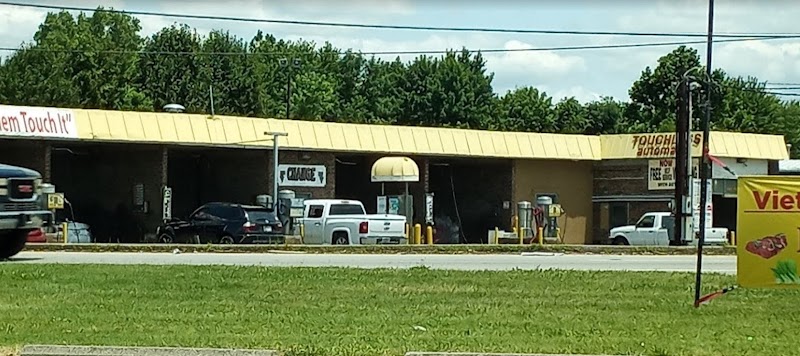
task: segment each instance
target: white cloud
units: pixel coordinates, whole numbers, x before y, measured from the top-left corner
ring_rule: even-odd
[[[0,6],[0,38],[2,38],[0,44],[4,47],[14,47],[18,46],[23,42],[28,42],[32,40],[32,36],[36,31],[40,23],[44,21],[46,12],[35,9],[15,6]]]
[[[40,24],[44,21],[48,12],[55,12],[55,10],[49,10],[36,8],[6,5],[0,5],[0,47],[18,47],[22,42],[33,42],[33,36],[38,29]],[[85,7],[87,2],[78,0],[62,0],[59,5],[69,7]],[[111,7],[118,8],[123,8],[125,3],[120,0],[105,0],[102,5],[107,8]],[[70,11],[75,16],[80,12]]]
[[[488,66],[496,72],[501,71],[507,72],[516,76],[520,79],[540,79],[545,77],[549,78],[567,75],[586,70],[586,63],[582,57],[571,55],[562,55],[552,51],[516,51],[514,52],[507,52],[500,54],[488,54],[487,57]],[[515,40],[505,42],[504,48],[510,50],[535,49],[536,47],[530,44]]]
[[[800,59],[800,39],[718,43],[714,45],[712,61],[714,67],[723,69],[731,75],[754,75],[763,80],[780,81],[799,81],[800,77],[797,64]],[[763,1],[747,0],[738,0],[727,2],[716,2],[714,12],[714,30],[715,34],[776,33],[796,33],[796,20],[800,15],[800,7],[788,1],[777,1],[766,7]],[[653,8],[633,14],[627,14],[619,17],[617,22],[621,29],[642,32],[705,33],[707,29],[708,4],[707,0],[662,0]],[[657,58],[667,53],[657,54],[649,50],[619,64],[641,65],[643,60],[649,65],[654,66]],[[705,44],[692,46],[697,48],[702,61],[705,62]],[[704,38],[687,38],[687,40],[704,40]]]

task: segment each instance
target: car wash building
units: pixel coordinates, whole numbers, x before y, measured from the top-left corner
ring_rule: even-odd
[[[643,134],[609,135],[601,137],[602,147],[602,160],[595,163],[594,174],[594,194],[592,199],[594,203],[595,236],[599,239],[606,237],[610,228],[634,223],[646,212],[670,211],[670,202],[674,199],[675,169],[675,133],[650,133]],[[724,227],[732,231],[736,230],[737,175],[765,175],[774,173],[773,167],[780,161],[788,158],[788,150],[782,136],[724,132],[711,132],[708,152],[724,165],[712,164],[712,174],[710,194],[711,223],[715,227]],[[702,149],[702,133],[692,133],[690,140],[692,157],[693,177],[697,178]],[[699,201],[699,186],[696,186],[695,200]]]
[[[58,214],[90,225],[96,242],[138,242],[152,235],[166,217],[185,217],[202,204],[213,201],[255,204],[260,196],[273,193],[273,133],[286,133],[278,137],[278,188],[293,190],[297,197],[354,199],[362,201],[370,214],[379,210],[402,213],[406,185],[371,181],[373,170],[391,171],[391,167],[378,167],[380,158],[391,156],[409,157],[418,171],[418,181],[408,183],[412,220],[423,225],[432,219],[437,229],[437,243],[483,243],[494,228],[511,231],[518,201],[534,202],[545,196],[563,208],[563,215],[553,219],[559,228],[559,242],[575,244],[593,243],[610,226],[634,220],[640,211],[665,208],[669,200],[668,178],[652,179],[648,173],[652,162],[669,156],[655,149],[641,149],[637,135],[592,136],[353,124],[176,113],[131,112],[33,107],[0,106],[0,162],[35,168],[67,198],[71,207]],[[713,132],[711,138],[712,153],[748,172],[758,172],[763,162],[787,158],[783,137]],[[715,193],[725,199],[732,194],[726,183],[716,183]]]

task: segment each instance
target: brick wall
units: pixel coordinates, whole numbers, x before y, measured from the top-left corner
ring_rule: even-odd
[[[672,190],[649,190],[647,178],[648,160],[615,160],[596,162],[593,168],[593,197],[615,197],[618,202],[626,207],[628,220],[626,224],[634,224],[645,212],[662,211],[669,211],[669,198],[674,194]],[[605,241],[609,230],[610,207],[611,203],[595,203],[593,209],[594,223],[592,228],[593,236],[593,242],[598,243]],[[656,196],[665,198],[658,201],[652,201]],[[643,197],[651,197],[645,202]]]
[[[42,174],[45,182],[51,181],[50,172],[50,144],[44,141],[26,140],[4,140],[0,139],[0,163],[13,165],[32,169]]]
[[[279,190],[287,189],[293,190],[297,193],[310,193],[312,198],[317,199],[330,199],[335,198],[336,170],[335,154],[327,152],[301,151],[291,151],[285,150],[279,152],[279,164],[321,165],[325,165],[326,169],[326,185],[323,187],[307,187],[285,186],[279,186]],[[273,153],[269,150],[267,160],[269,165],[267,177],[269,184],[268,194],[272,195],[273,169],[272,157]]]

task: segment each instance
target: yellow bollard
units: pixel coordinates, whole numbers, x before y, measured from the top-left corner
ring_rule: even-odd
[[[556,230],[556,235],[557,241],[562,242],[562,237],[560,231],[560,227],[557,227]]]
[[[431,226],[427,226],[426,229],[426,241],[428,245],[432,245],[434,244],[433,239],[433,229]]]
[[[304,242],[304,224],[302,223],[300,224],[299,225],[299,230],[301,241],[300,243],[303,244]]]
[[[421,244],[421,235],[422,231],[421,226],[420,224],[415,224],[414,229],[414,244]]]
[[[62,222],[62,232],[63,242],[64,244],[68,243],[68,223],[64,222],[63,224]]]
[[[513,224],[514,222],[514,230],[519,238],[519,243],[522,244],[523,244],[523,240],[524,240],[522,235],[523,235],[520,229],[519,224],[519,217],[516,215],[515,214]]]
[[[731,231],[730,234],[730,242],[732,246],[737,246],[736,235],[735,231]]]
[[[494,230],[495,234],[495,244],[499,244],[499,228],[497,227],[495,227],[495,232]]]
[[[409,244],[412,244],[413,242],[413,238],[410,226],[407,222],[405,225],[405,231],[404,231]]]
[[[519,217],[516,215],[515,214],[512,218],[512,229],[516,229],[518,232],[519,228]]]
[[[541,247],[543,244],[543,227],[539,227],[537,228],[538,242]]]

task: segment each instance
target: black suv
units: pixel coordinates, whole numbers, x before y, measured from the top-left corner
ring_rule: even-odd
[[[52,223],[52,213],[46,209],[44,198],[41,191],[42,178],[41,174],[33,170],[16,166],[0,164],[0,259],[6,259],[19,253],[25,246],[28,234],[32,231]]]
[[[283,243],[285,239],[283,232],[283,226],[273,210],[260,206],[254,206],[231,203],[214,202],[205,204],[193,212],[186,221],[174,219],[159,227],[157,233],[159,241],[163,243],[195,243],[244,244],[267,243]]]

